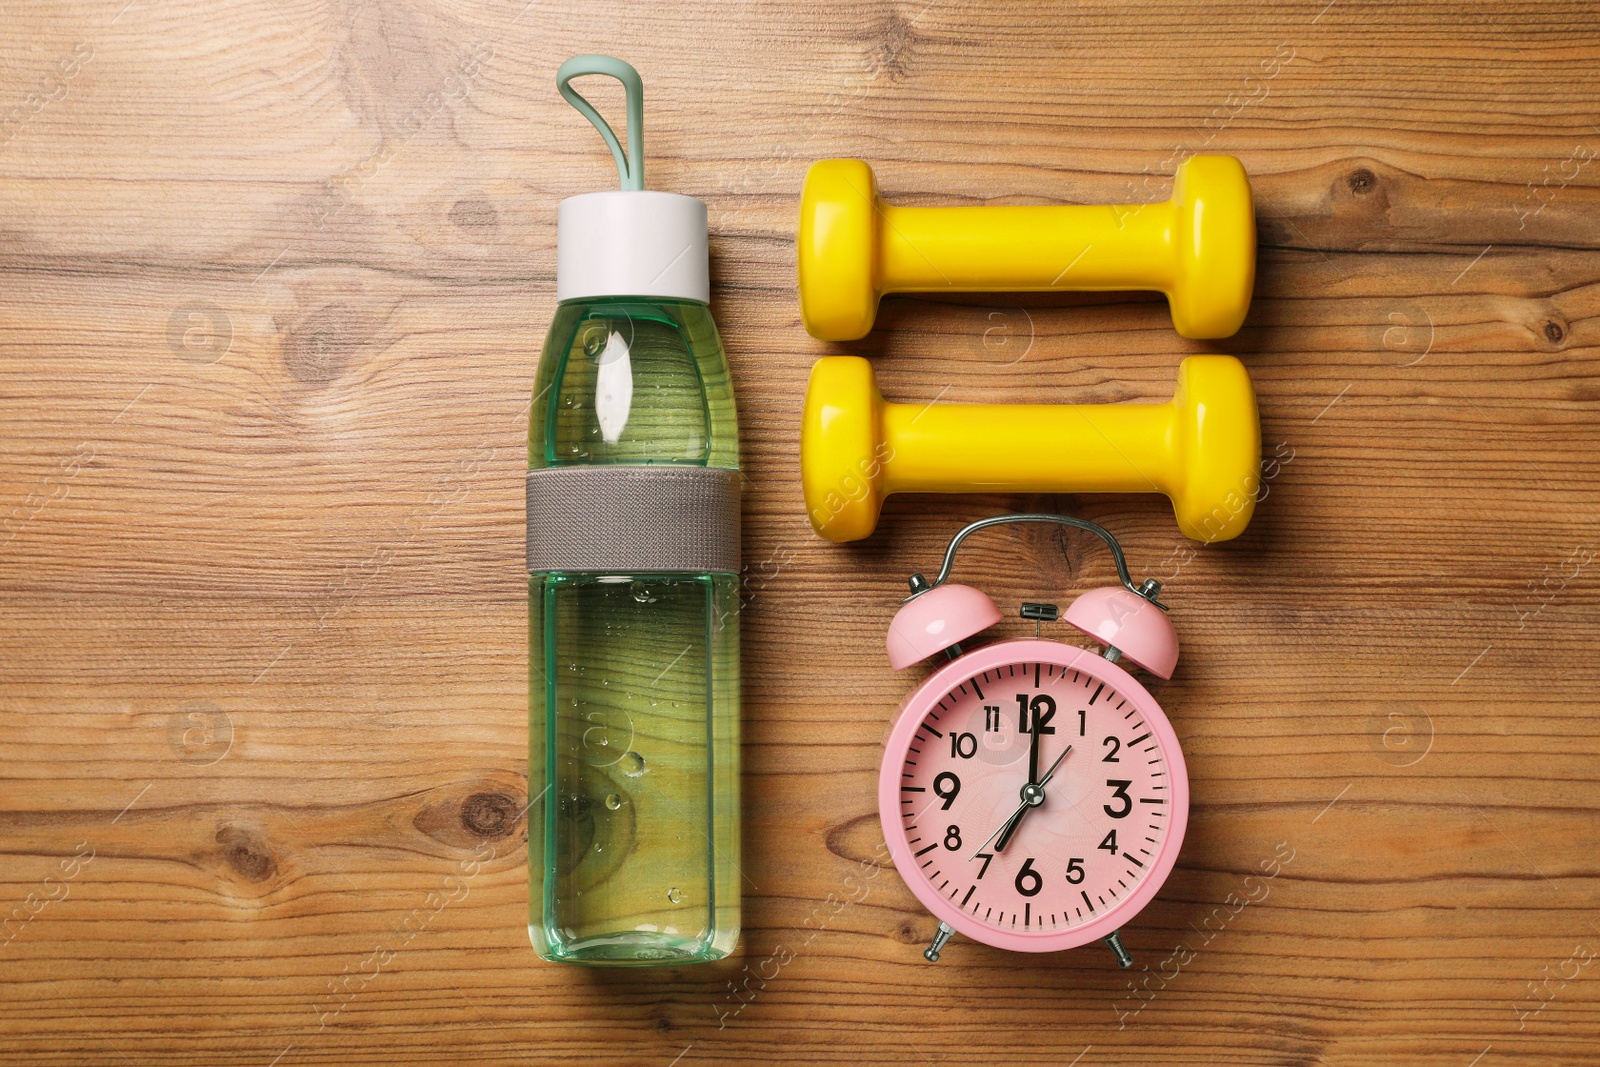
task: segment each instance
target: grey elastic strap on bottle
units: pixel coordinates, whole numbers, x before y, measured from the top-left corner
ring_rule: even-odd
[[[526,559],[529,572],[610,572],[622,574],[656,571],[738,573],[740,569],[740,476],[738,471],[702,467],[598,465],[585,465],[529,470],[526,483],[527,517]]]

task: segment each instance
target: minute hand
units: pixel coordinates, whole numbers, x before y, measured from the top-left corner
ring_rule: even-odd
[[[1031,783],[1023,787],[1023,799],[1016,811],[982,843],[969,859],[974,858],[998,837],[999,841],[996,846],[996,852],[1003,851],[1005,845],[1028,809],[1042,803],[1044,787],[1050,782],[1061,763],[1072,750],[1073,746],[1069,744],[1050,766],[1046,773],[1037,784]]]

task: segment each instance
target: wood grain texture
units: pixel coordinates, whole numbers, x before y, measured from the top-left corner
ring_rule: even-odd
[[[24,0],[7,6],[0,55],[0,1012],[0,1064],[858,1064],[1589,1065],[1600,1059],[1600,724],[1600,419],[1600,16],[1589,3],[1198,2],[1173,6],[1005,2],[574,4],[497,0]],[[615,181],[597,137],[552,87],[563,57],[597,49],[628,57],[646,79],[648,182],[709,202],[716,311],[737,377],[746,463],[745,931],[739,956],[715,966],[621,974],[541,964],[526,943],[524,437],[536,349],[553,308],[554,203]],[[958,939],[935,966],[919,957],[934,925],[879,856],[873,784],[886,723],[910,681],[887,670],[880,645],[906,573],[931,566],[959,523],[1019,505],[1067,509],[1113,526],[1139,574],[1164,577],[1185,648],[1178,675],[1158,693],[1184,741],[1195,797],[1189,839],[1164,893],[1123,935],[1143,969],[1119,973],[1097,948],[1027,961]],[[1184,353],[1234,351],[1255,375],[1272,477],[1247,535],[1209,549],[1184,542],[1159,497],[892,499],[872,540],[839,548],[810,534],[799,495],[796,426],[808,366],[827,351],[872,354],[886,395],[902,401],[1161,400]],[[803,169],[824,155],[870,159],[886,194],[904,204],[1161,200],[1178,159],[1200,149],[1239,155],[1257,188],[1261,250],[1256,300],[1245,330],[1224,344],[1184,342],[1152,295],[892,297],[864,342],[823,346],[799,328],[792,237]],[[1010,532],[975,543],[962,571],[1001,600],[1061,598],[1110,574],[1104,555],[1048,533]],[[1271,880],[1246,882],[1281,846],[1294,856]]]

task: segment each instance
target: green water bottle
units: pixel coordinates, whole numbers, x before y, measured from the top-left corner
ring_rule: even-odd
[[[587,964],[677,964],[721,959],[733,949],[740,929],[739,674],[740,477],[736,414],[725,354],[708,308],[707,210],[702,200],[643,188],[642,83],[631,65],[607,56],[578,56],[563,64],[556,79],[560,93],[595,125],[616,157],[623,189],[573,196],[559,204],[557,309],[542,353],[531,410],[527,486],[530,652],[530,939],[544,959]],[[623,82],[627,101],[627,153],[599,114],[567,83],[581,74],[606,74]]]

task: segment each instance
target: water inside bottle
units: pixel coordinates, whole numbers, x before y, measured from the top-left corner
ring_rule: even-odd
[[[629,574],[554,573],[530,575],[530,787],[538,794],[530,808],[531,940],[546,958],[583,963],[691,962],[721,958],[734,948],[739,928],[739,578],[732,573]],[[738,442],[727,363],[708,311],[696,303],[616,298],[560,305],[543,358],[530,423],[530,466],[658,463],[737,468]]]

